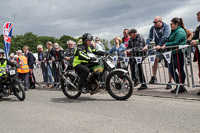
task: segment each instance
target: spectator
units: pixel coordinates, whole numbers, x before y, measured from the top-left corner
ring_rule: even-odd
[[[131,29],[129,32],[130,37],[127,48],[125,49],[128,49],[124,52],[127,54],[131,53],[131,57],[138,56],[143,56],[142,48],[145,46],[145,41],[142,35],[138,34],[136,29]],[[145,80],[145,79],[142,67],[142,63],[138,64],[138,67],[137,67],[137,63],[135,58],[131,58],[130,61],[130,67],[131,71],[132,79],[134,82],[134,86],[137,86],[138,82],[138,78],[135,70],[137,70],[137,68],[138,68],[140,82],[143,83],[147,82]],[[142,84],[140,88],[138,88],[138,90],[147,89],[147,85],[146,84]]]
[[[14,60],[17,61],[18,55],[16,55],[18,54],[14,55]]]
[[[123,33],[124,37],[122,39],[122,44],[123,42],[125,46],[127,49],[129,38],[130,38],[128,32],[129,34],[129,29],[124,29]]]
[[[73,61],[74,57],[75,47],[74,49],[75,42],[71,40],[67,41],[68,48],[66,49],[65,54],[65,58],[68,62],[69,60],[69,63],[68,70],[72,70],[73,68]]]
[[[18,50],[17,53],[18,55],[17,62],[20,66],[21,67],[17,69],[18,75],[21,80],[24,81],[24,87],[25,91],[28,91],[29,85],[29,70],[28,61],[27,57],[26,57],[22,55],[22,51],[20,50]]]
[[[54,43],[54,49],[57,45],[58,46],[61,48],[59,49],[63,51],[63,48],[59,46],[59,44],[58,43]]]
[[[118,56],[125,56],[124,52],[125,50],[125,46],[122,42],[122,39],[119,37],[115,37],[114,39],[115,45],[107,52],[111,54],[116,54]],[[120,65],[120,61],[124,60],[122,59],[124,58],[119,58],[117,62],[117,68],[118,68],[122,67]]]
[[[11,53],[10,56],[9,60],[12,62],[15,62],[14,55],[14,53]]]
[[[194,35],[192,39],[191,44],[195,46],[199,44],[200,40],[200,24],[196,29]],[[196,48],[197,52],[196,50],[197,54],[194,55],[194,62],[196,62],[197,61],[197,57],[198,57],[198,67],[200,67],[200,53],[198,48]],[[200,10],[197,14],[197,21],[200,22]],[[200,95],[200,91],[196,94],[199,95]],[[200,78],[200,71],[198,75],[199,75]]]
[[[157,55],[156,56],[154,64],[152,68],[153,74],[149,83],[152,84],[157,83],[156,73],[157,73],[158,62],[162,60],[163,58],[162,54],[160,53],[162,52],[160,48],[167,40],[170,33],[170,29],[168,25],[162,21],[162,17],[158,16],[156,17],[155,17],[153,22],[154,24],[155,25],[151,27],[149,35],[147,40],[146,41],[146,45],[143,49],[143,50],[147,50],[147,49],[150,44],[150,43],[153,39],[154,38],[156,49],[153,54]],[[171,83],[172,82],[172,78],[169,72],[169,82],[167,83]],[[172,87],[171,85],[167,85],[166,88],[167,89],[171,89]],[[166,66],[168,66],[167,62],[165,61],[166,65],[167,64]]]
[[[186,31],[184,30],[182,18],[173,18],[171,21],[171,33],[168,40],[162,47],[162,49],[164,49],[168,47],[168,46],[185,45],[187,40]],[[170,64],[169,65],[169,69],[172,76],[174,80],[177,84],[181,83],[184,84],[185,80],[184,63],[184,58],[182,50],[178,50],[178,54],[176,54],[176,51],[173,51],[172,54],[172,60]],[[181,85],[179,89],[178,93],[187,92],[186,88],[182,85]],[[177,89],[177,86],[175,89],[170,92],[172,93],[176,93]],[[179,71],[180,75],[177,74],[176,69]]]
[[[58,84],[60,80],[59,79],[60,75],[59,68],[59,64],[61,60],[65,58],[64,54],[59,45],[56,45],[55,48],[55,59],[51,60],[54,62],[55,62],[56,65],[55,70],[56,74],[55,72],[55,78],[56,86],[53,87],[56,87],[57,86],[57,82]]]
[[[96,37],[95,40],[95,47],[94,48],[99,51],[104,51],[105,53],[105,47],[101,42],[99,37]]]
[[[35,85],[35,81],[36,83],[35,77],[33,72],[34,64],[36,60],[33,54],[29,51],[29,47],[28,46],[24,46],[23,49],[24,53],[28,60],[28,64],[30,71],[29,69],[30,83],[30,89],[35,89],[36,88]]]
[[[48,70],[49,68],[48,72],[49,74],[50,69],[52,71],[51,72],[54,78],[54,82],[56,78],[56,73],[55,75],[56,71],[55,70],[56,66],[55,62],[52,62],[52,60],[55,60],[55,47],[54,49],[53,45],[51,41],[49,41],[46,43],[46,47],[48,48],[47,58],[46,59],[48,67]],[[57,85],[55,83],[53,87],[52,85],[52,88]]]
[[[46,55],[45,52],[47,51],[43,51],[43,46],[42,45],[38,45],[37,47],[38,55],[38,60],[40,64],[40,66],[42,70],[43,78],[45,85],[45,86],[43,87],[48,88],[48,71],[46,62],[43,60],[47,57],[44,56]]]

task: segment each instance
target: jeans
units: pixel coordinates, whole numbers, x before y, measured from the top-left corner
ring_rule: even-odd
[[[47,74],[48,72],[47,77],[47,83],[48,81],[49,79],[51,84],[53,83],[53,81],[52,74],[50,65],[47,65]]]
[[[184,58],[183,53],[179,53],[178,55],[178,59],[177,60],[177,55],[172,55],[171,63],[169,65],[169,70],[172,76],[174,81],[177,83],[184,83],[185,81],[185,77],[186,77],[184,69]],[[176,68],[177,69],[179,73],[179,67],[180,69],[180,75],[176,72]],[[179,66],[178,64],[179,62]]]

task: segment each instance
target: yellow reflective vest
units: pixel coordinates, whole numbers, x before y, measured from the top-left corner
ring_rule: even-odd
[[[7,61],[6,59],[2,65],[0,62],[0,76],[5,75],[6,74],[6,70],[4,69],[6,69]]]

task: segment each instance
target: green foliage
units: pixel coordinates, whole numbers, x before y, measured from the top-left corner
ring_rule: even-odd
[[[101,43],[104,45],[106,50],[110,49],[108,47],[108,40],[104,39],[100,39]]]
[[[37,45],[42,44],[44,48],[45,51],[46,47],[46,43],[49,41],[51,41],[53,43],[58,43],[64,50],[68,47],[67,46],[66,42],[70,40],[72,40],[77,43],[81,38],[82,37],[77,38],[71,37],[73,36],[65,35],[64,35],[58,39],[54,37],[48,36],[38,36],[32,33],[33,32],[28,32],[23,35],[20,35],[12,36],[11,44],[10,49],[10,53],[13,52],[15,53],[17,50],[21,49],[21,51],[24,46],[28,46],[31,52],[36,53],[37,51]],[[0,35],[0,48],[4,49],[4,42],[3,35]],[[105,46],[106,49],[108,49],[108,40],[102,39],[101,40],[101,41]]]
[[[114,40],[113,38],[110,42],[112,48],[115,44]]]

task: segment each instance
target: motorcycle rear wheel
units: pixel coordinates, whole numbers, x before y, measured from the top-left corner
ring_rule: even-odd
[[[62,91],[64,94],[64,95],[70,99],[78,99],[76,98],[80,97],[81,93],[82,92],[80,92],[75,88],[69,84],[67,84],[67,83],[62,77],[61,80],[61,87]],[[79,76],[74,73],[68,73],[64,75],[65,77],[66,78],[77,87],[78,87],[78,81],[77,79],[78,77]]]
[[[21,101],[24,101],[26,97],[25,91],[23,87],[22,88],[22,84],[18,83],[15,83],[13,92],[16,97]]]

